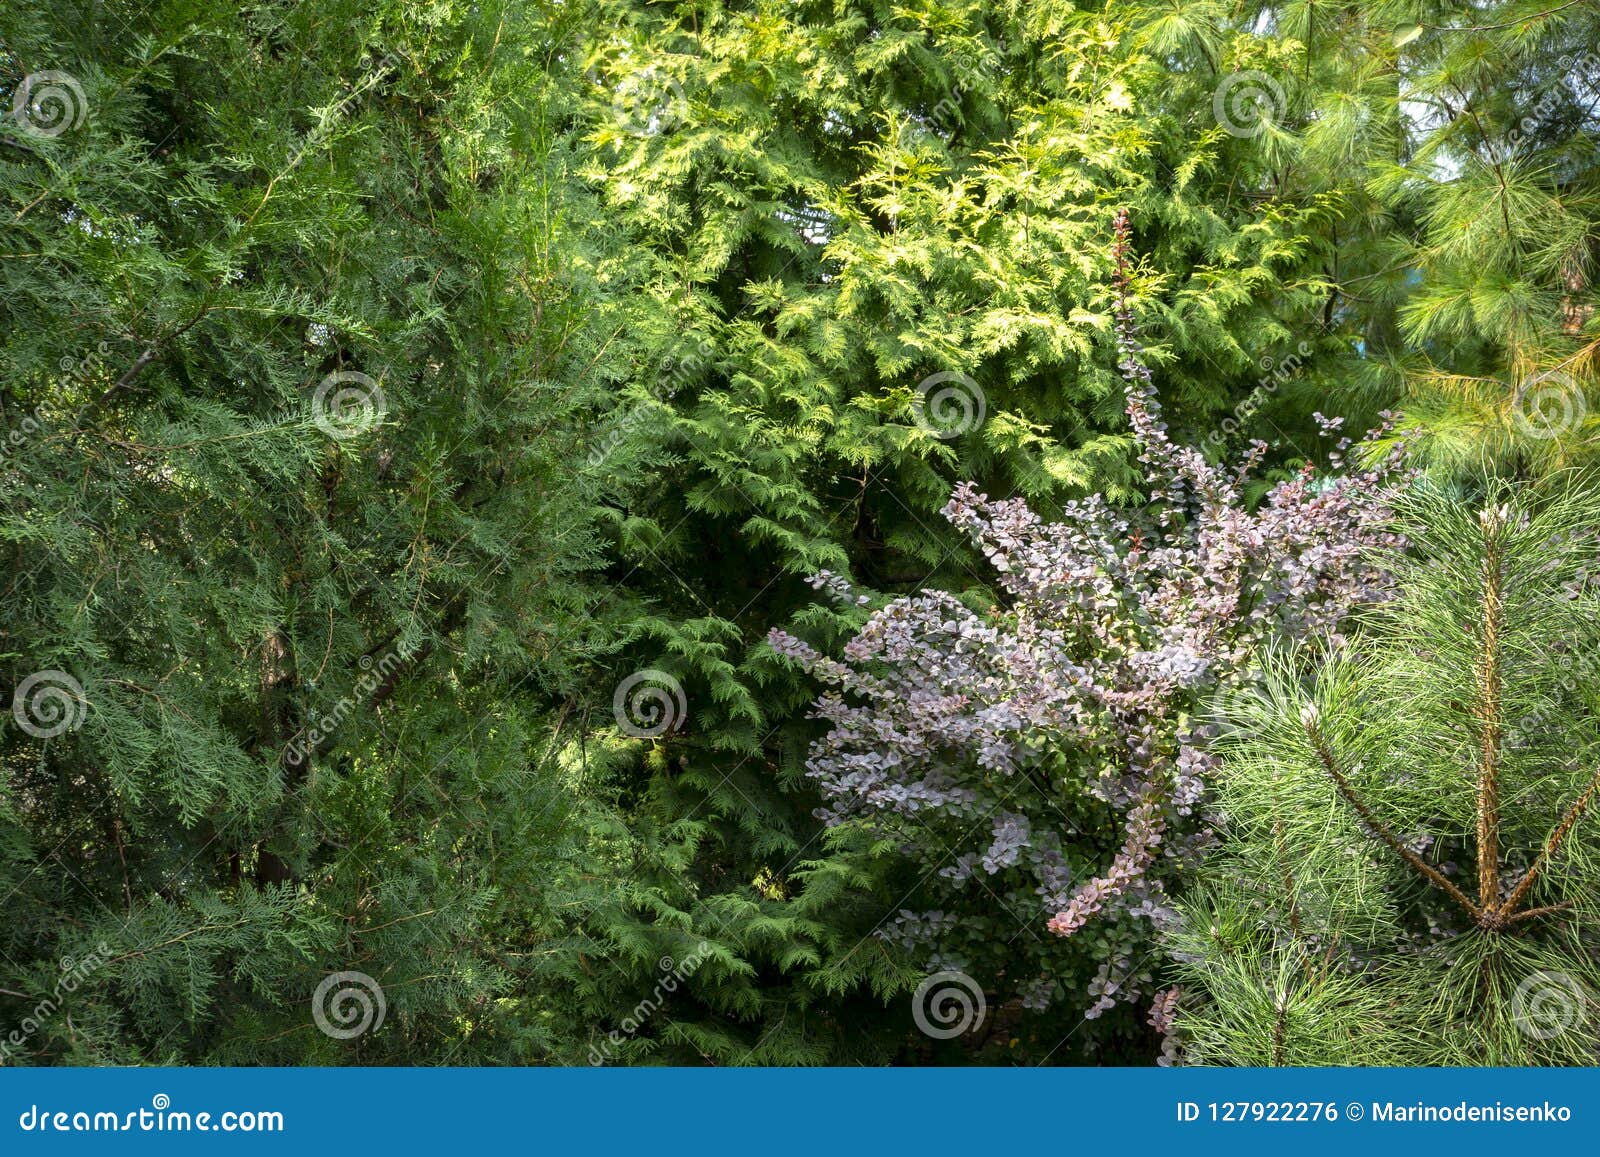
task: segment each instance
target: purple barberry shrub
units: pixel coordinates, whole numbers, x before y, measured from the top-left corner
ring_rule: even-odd
[[[959,936],[961,912],[980,915],[991,939],[1011,928],[1022,943],[1095,933],[1091,1017],[1148,989],[1155,930],[1172,917],[1168,888],[1198,861],[1213,837],[1203,798],[1214,760],[1207,742],[1226,721],[1228,697],[1248,688],[1253,655],[1282,642],[1338,644],[1353,610],[1390,594],[1373,548],[1393,547],[1389,502],[1406,473],[1400,448],[1359,469],[1347,466],[1348,439],[1337,443],[1332,474],[1319,477],[1309,465],[1250,506],[1242,494],[1267,447],[1258,441],[1231,471],[1170,440],[1127,306],[1126,224],[1119,218],[1117,332],[1129,419],[1147,480],[1148,506],[1118,510],[1096,495],[1067,503],[1056,520],[1045,522],[1020,500],[995,500],[964,483],[942,512],[978,546],[996,573],[1004,604],[981,614],[952,594],[933,591],[896,599],[874,612],[836,661],[779,629],[770,644],[828,685],[815,710],[832,728],[812,748],[805,768],[827,801],[819,814],[829,824],[863,823],[890,836],[951,894],[936,913],[903,912],[878,932],[885,940],[927,949],[929,969],[970,965]],[[1058,990],[1049,952],[1034,945],[1040,967],[1017,968],[1018,951],[999,967],[1030,1008]],[[849,607],[864,599],[837,575],[822,574],[812,583]]]

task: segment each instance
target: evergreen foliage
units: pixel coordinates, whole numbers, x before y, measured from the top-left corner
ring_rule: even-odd
[[[583,367],[600,353],[584,313],[592,286],[573,219],[587,216],[553,127],[564,96],[552,83],[563,18],[529,5],[305,5],[91,5],[78,12],[8,7],[4,29],[6,90],[48,67],[80,79],[85,116],[71,131],[40,137],[9,117],[0,146],[2,409],[10,442],[0,473],[5,561],[4,682],[20,696],[2,739],[5,1020],[14,1025],[67,961],[106,944],[110,959],[10,1059],[83,1063],[450,1059],[527,1059],[550,1045],[538,1016],[523,1015],[525,956],[552,928],[579,780],[556,765],[544,701],[574,681],[591,632],[601,543],[594,498],[569,482],[565,456],[577,417],[596,400]],[[348,1046],[317,1031],[306,1013],[320,977],[348,969],[371,974],[388,997],[387,1029]],[[75,726],[44,736],[21,689],[40,672],[38,711],[67,709]]]
[[[1358,645],[1332,654],[1312,670],[1285,652],[1223,751],[1218,805],[1226,818],[1222,847],[1173,942],[1187,982],[1176,1021],[1193,1060],[1242,1064],[1591,1064],[1599,1043],[1587,994],[1595,991],[1596,754],[1594,628],[1597,504],[1594,492],[1553,483],[1538,489],[1491,486],[1482,505],[1426,489],[1403,504],[1403,527],[1415,553],[1394,560],[1400,590]]]
[[[1485,472],[1535,474],[1564,464],[1592,462],[1596,415],[1589,413],[1596,394],[1596,235],[1600,220],[1594,149],[1600,122],[1600,13],[1591,5],[1542,5],[1522,1],[1419,14],[1414,38],[1403,49],[1402,107],[1408,122],[1408,149],[1392,164],[1374,167],[1371,185],[1378,200],[1406,226],[1385,244],[1405,287],[1396,300],[1394,362],[1412,399],[1411,411],[1427,420],[1439,465],[1469,476]]]
[[[1349,343],[1322,330],[1333,197],[1318,189],[1279,195],[1256,179],[1270,169],[1271,140],[1229,135],[1213,113],[1214,72],[1173,86],[1182,51],[1157,35],[1145,6],[989,5],[972,1],[919,10],[873,3],[665,5],[610,2],[590,55],[590,177],[616,241],[601,271],[624,350],[613,364],[620,410],[595,429],[593,465],[615,508],[616,579],[630,598],[634,638],[604,689],[642,668],[664,669],[685,687],[686,726],[649,744],[632,831],[674,843],[643,852],[660,909],[647,916],[763,958],[774,926],[791,937],[768,963],[746,957],[763,979],[746,1006],[769,1011],[715,1031],[738,1045],[715,1059],[733,1063],[804,1023],[825,1037],[790,1057],[856,1059],[864,1037],[800,1015],[817,992],[904,993],[917,972],[906,959],[863,950],[918,880],[888,848],[821,833],[802,776],[811,686],[775,664],[759,640],[775,624],[836,647],[859,623],[810,601],[801,576],[831,570],[866,591],[969,590],[978,605],[995,597],[990,577],[938,514],[958,481],[1029,500],[1047,515],[1090,490],[1124,503],[1142,499],[1113,330],[1115,214],[1131,208],[1141,262],[1125,289],[1153,335],[1149,351],[1176,440],[1223,446],[1241,417],[1276,409],[1280,387],[1328,362],[1353,361]],[[812,881],[827,879],[873,899],[826,909],[823,927],[797,921]],[[1320,446],[1306,406],[1274,459],[1310,457]],[[638,968],[622,984],[622,1008],[652,979]],[[1040,1032],[1040,1056],[1081,1024]],[[824,950],[824,927],[844,951]]]
[[[1125,300],[1117,308],[1129,422],[1140,447],[1152,504],[1129,518],[1095,498],[1065,506],[1061,522],[1045,525],[1020,501],[994,502],[964,483],[943,512],[972,535],[999,574],[1006,604],[984,616],[943,591],[897,599],[871,616],[836,663],[779,631],[772,643],[834,687],[818,706],[833,727],[806,764],[827,799],[830,824],[862,820],[915,857],[922,878],[913,894],[938,908],[902,911],[879,935],[930,956],[927,971],[958,970],[1015,992],[1023,1007],[1043,1011],[1061,994],[1093,1020],[1118,1004],[1146,996],[1160,966],[1152,934],[1172,920],[1168,885],[1201,867],[1215,820],[1201,803],[1212,769],[1210,713],[1238,693],[1262,647],[1335,641],[1352,610],[1387,593],[1387,578],[1369,555],[1386,542],[1387,501],[1397,483],[1398,461],[1314,485],[1309,472],[1277,485],[1252,512],[1240,496],[1263,445],[1237,471],[1224,471],[1169,440]],[[831,575],[816,579],[847,606],[867,601]],[[1128,218],[1118,216],[1118,271],[1127,269]],[[1025,937],[1042,907],[1055,938]]]
[[[1146,916],[1237,894],[1251,846],[1198,856],[1215,811],[1197,784],[1233,791],[1211,743],[1219,692],[1249,682],[1273,643],[1295,671],[1389,580],[1372,567],[1397,433],[1470,503],[1491,477],[1586,463],[1593,435],[1595,8],[1517,1],[791,0],[267,0],[236,11],[186,0],[65,2],[0,10],[0,709],[0,1061],[7,1063],[386,1063],[757,1064],[1137,1061],[1166,1055],[1231,1060],[1257,1038],[1215,1035],[1221,992],[1083,1010],[1167,986],[1174,967]],[[813,716],[819,681],[772,649],[843,655],[863,700],[825,702],[848,717],[907,672],[869,646],[908,607],[918,656],[949,676],[949,728],[1015,704],[943,630],[954,621],[1055,663],[1055,631],[1105,699],[1080,712],[1051,684],[1024,725],[968,730],[932,760],[988,804],[1021,786],[1004,832],[948,814],[916,827],[823,766],[834,754],[908,767],[926,755]],[[971,1033],[931,1035],[913,996],[950,965],[994,1003]],[[330,1012],[382,1021],[341,1036],[313,1017],[314,994],[354,973],[372,986]],[[1343,941],[1380,960],[1376,922],[1394,881],[1378,872]],[[1457,1055],[1513,1056],[1506,1034],[1434,1022]],[[1191,644],[1204,674],[1149,671],[1140,657]],[[1371,992],[1349,967],[1320,976],[1355,1011]],[[1347,1058],[1336,1027],[1295,1045],[1304,1057]],[[1322,435],[1340,424],[1385,435],[1353,452]],[[1368,1040],[1368,1057],[1417,1055],[1406,1033]],[[819,605],[806,578],[823,573],[851,602]],[[66,974],[75,984],[59,1012],[35,1015]],[[1012,774],[975,758],[1014,746]],[[1571,1041],[1514,1055],[1569,1060]],[[1554,498],[1516,490],[1536,521]]]

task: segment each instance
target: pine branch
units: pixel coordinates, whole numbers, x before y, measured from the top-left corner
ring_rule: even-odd
[[[1597,771],[1581,795],[1570,807],[1546,841],[1535,860],[1506,899],[1502,911],[1509,917],[1528,894],[1545,864],[1549,862],[1559,850],[1566,837],[1600,790],[1600,771]],[[1545,909],[1536,909],[1516,915],[1515,919],[1525,919],[1539,912],[1555,910],[1570,906],[1570,901]]]
[[[1550,914],[1570,909],[1575,904],[1570,899],[1558,903],[1524,911],[1504,918],[1507,925],[1543,915]]]
[[[1274,1003],[1274,1020],[1272,1032],[1272,1059],[1271,1064],[1275,1067],[1284,1067],[1287,1063],[1286,1035],[1287,1031],[1287,1010],[1288,996],[1286,992],[1280,990]]]
[[[1486,508],[1480,520],[1485,532],[1485,550],[1482,571],[1485,630],[1479,674],[1479,699],[1476,714],[1481,724],[1477,811],[1478,876],[1479,907],[1486,913],[1499,912],[1500,835],[1499,784],[1501,733],[1500,723],[1502,682],[1500,646],[1503,625],[1502,554],[1499,533],[1509,516],[1508,507]]]
[[[1275,851],[1279,859],[1280,881],[1285,891],[1286,913],[1292,938],[1299,944],[1302,926],[1293,873],[1289,861],[1281,815],[1275,815],[1274,820],[1274,839]]]
[[[1452,33],[1473,33],[1502,30],[1516,27],[1537,20],[1547,19],[1567,9],[1586,2],[1586,0],[1568,0],[1552,8],[1543,10],[1513,20],[1498,23],[1465,25],[1442,25],[1426,24],[1422,26],[1434,31]]]
[[[1374,836],[1393,850],[1415,871],[1455,900],[1476,922],[1481,923],[1486,914],[1443,874],[1424,861],[1403,843],[1393,831],[1378,818],[1356,793],[1348,779],[1341,770],[1318,725],[1315,708],[1308,704],[1302,715],[1303,726],[1320,763],[1339,791]]]

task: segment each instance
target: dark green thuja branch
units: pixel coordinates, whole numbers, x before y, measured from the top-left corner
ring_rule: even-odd
[[[1415,871],[1450,896],[1480,925],[1486,913],[1453,883],[1404,844],[1394,832],[1376,816],[1361,799],[1341,769],[1319,726],[1319,715],[1314,705],[1307,704],[1301,714],[1301,720],[1318,761],[1341,795],[1357,814],[1372,835],[1388,846]]]

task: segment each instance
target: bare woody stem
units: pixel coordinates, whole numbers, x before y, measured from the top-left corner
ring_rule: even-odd
[[[1485,913],[1500,913],[1499,780],[1502,739],[1500,722],[1502,686],[1501,645],[1503,610],[1500,532],[1504,524],[1505,512],[1491,508],[1484,512],[1482,522],[1485,532],[1485,550],[1482,573],[1482,600],[1484,615],[1483,647],[1478,672],[1478,698],[1474,712],[1480,726],[1477,804],[1478,904]]]
[[[1600,772],[1597,772],[1580,795],[1569,808],[1545,842],[1535,860],[1507,897],[1501,911],[1509,917],[1526,898],[1542,869],[1558,852],[1565,839],[1600,791]],[[1570,905],[1560,904],[1547,909],[1536,909],[1518,914],[1513,918],[1520,920],[1540,912],[1559,909]]]
[[[1571,899],[1554,904],[1525,910],[1512,915],[1506,915],[1504,922],[1508,925],[1540,916],[1564,911],[1570,909],[1574,903]]]
[[[1393,850],[1410,868],[1451,897],[1471,916],[1475,923],[1482,923],[1486,913],[1444,875],[1403,844],[1396,834],[1374,814],[1355,792],[1348,779],[1341,770],[1313,716],[1304,720],[1305,730],[1320,764],[1333,782],[1340,794],[1357,814],[1372,835]]]
[[[1284,1067],[1287,1063],[1287,1050],[1286,1046],[1288,998],[1287,993],[1280,991],[1274,1003],[1274,1015],[1271,1064],[1275,1067]]]

